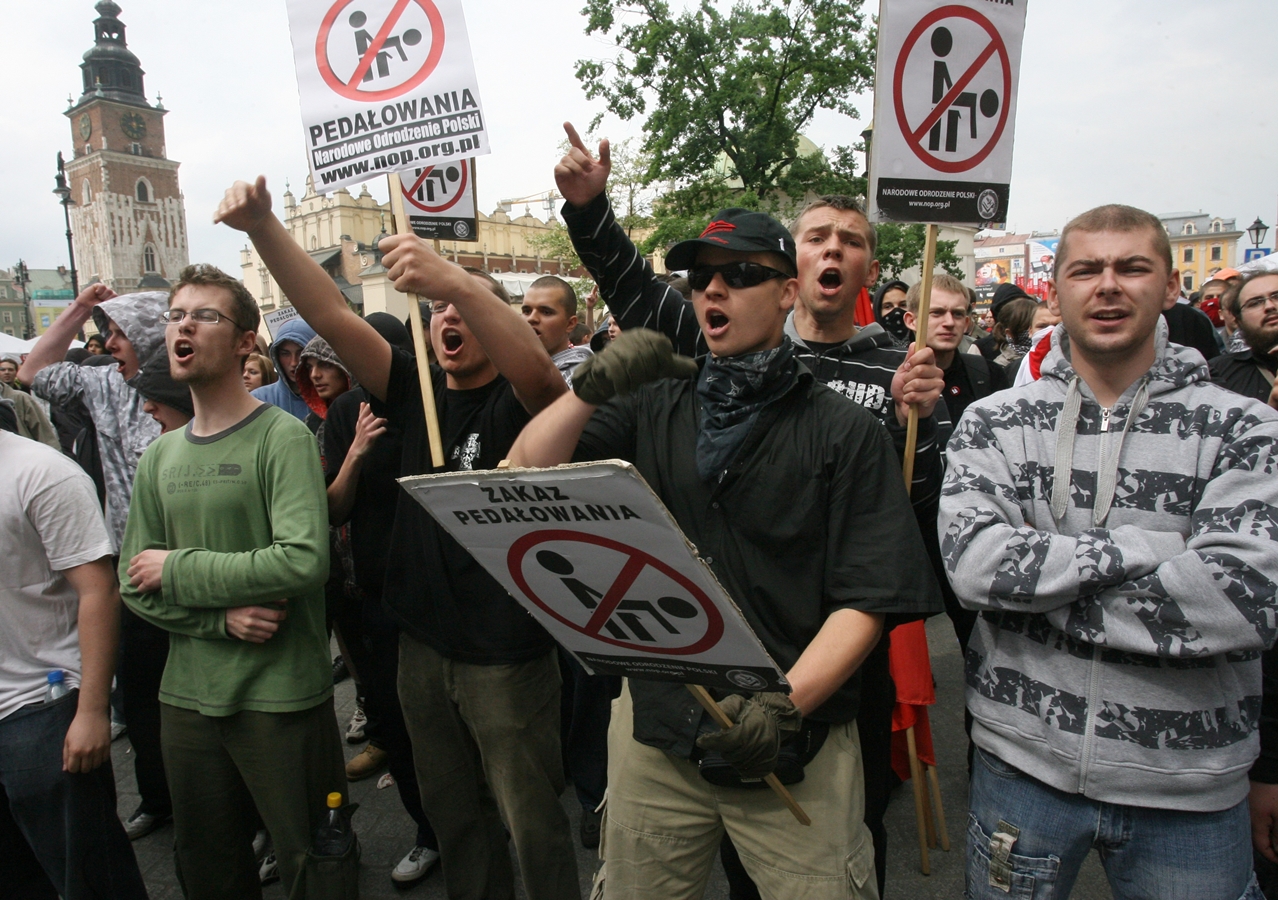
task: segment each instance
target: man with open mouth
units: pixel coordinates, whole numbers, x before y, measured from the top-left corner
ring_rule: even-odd
[[[875,417],[815,380],[784,330],[799,293],[794,240],[781,224],[760,212],[720,210],[701,237],[676,244],[665,257],[669,269],[687,269],[695,320],[711,354],[696,361],[674,355],[669,338],[644,328],[627,329],[605,350],[576,369],[573,389],[527,425],[509,454],[514,465],[544,466],[595,459],[624,458],[636,466],[736,602],[763,644],[787,674],[791,693],[718,694],[734,726],[721,732],[681,685],[629,678],[610,722],[604,836],[603,898],[700,898],[723,833],[730,835],[749,874],[766,898],[878,898],[872,837],[864,821],[864,778],[857,720],[863,694],[860,667],[879,641],[885,615],[916,617],[940,611],[940,599],[894,455]],[[759,782],[777,768],[781,747],[797,747],[802,774],[789,787],[812,821],[811,830],[796,824],[785,805]]]
[[[565,785],[558,735],[559,675],[553,640],[478,563],[405,492],[399,492],[382,594],[388,610],[401,626],[399,692],[412,745],[423,809],[435,830],[450,896],[513,896],[514,886],[506,833],[513,840],[526,893],[533,900],[563,900],[581,895],[568,818],[558,799]],[[439,362],[430,369],[446,463],[437,470],[431,463],[416,357],[392,347],[348,306],[330,277],[299,247],[272,212],[264,177],[253,184],[238,182],[225,195],[216,219],[247,233],[277,282],[374,399],[374,414],[403,429],[402,474],[494,468],[529,418],[566,391],[564,381],[534,332],[509,304],[505,290],[488,274],[449,263],[410,233],[382,240],[383,264],[397,290],[430,298],[430,341]]]
[[[812,202],[801,211],[790,230],[796,251],[798,295],[785,327],[797,357],[817,379],[874,414],[887,430],[899,457],[904,453],[909,403],[921,407],[911,500],[935,571],[941,573],[940,553],[935,541],[935,518],[942,477],[941,449],[950,429],[948,413],[940,397],[945,380],[929,347],[908,355],[878,322],[859,329],[855,323],[856,297],[877,279],[879,266],[874,257],[876,234],[857,202],[851,197],[829,196]],[[607,141],[601,142],[599,159],[592,157],[570,123],[565,125],[572,148],[555,169],[556,183],[565,200],[562,215],[574,246],[622,329],[651,328],[669,336],[679,354],[696,357],[705,354],[723,322],[717,319],[704,334],[688,300],[658,278],[617,222],[605,192],[610,166]],[[890,774],[891,717],[896,692],[888,670],[888,641],[885,637],[861,668],[866,687],[858,721],[865,760],[867,822],[874,837],[877,874],[881,890],[886,869],[887,834],[884,825]],[[731,883],[745,882],[735,855],[726,845],[724,861]],[[704,237],[713,243],[728,236],[707,231]]]

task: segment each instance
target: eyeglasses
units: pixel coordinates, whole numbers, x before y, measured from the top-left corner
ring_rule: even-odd
[[[443,315],[447,310],[451,304],[443,301],[435,301],[430,304],[429,308],[431,315]]]
[[[180,323],[189,315],[192,321],[199,324],[216,324],[224,320],[230,323],[241,330],[246,331],[250,330],[241,325],[233,319],[213,309],[200,309],[189,311],[178,309],[168,309],[160,314],[160,320],[166,325],[175,325]]]
[[[1278,290],[1267,295],[1259,295],[1249,299],[1241,304],[1242,311],[1249,311],[1261,308],[1269,303],[1272,303],[1278,306]]]
[[[764,265],[752,262],[737,262],[720,265],[704,266],[694,266],[686,273],[691,290],[700,291],[707,289],[716,274],[721,275],[728,287],[735,289],[751,288],[757,286],[765,281],[776,278],[787,279],[794,276]]]

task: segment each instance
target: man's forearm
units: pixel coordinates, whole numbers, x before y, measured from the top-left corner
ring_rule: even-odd
[[[596,408],[569,391],[531,420],[524,428],[507,455],[512,465],[522,467],[547,467],[562,464],[571,460],[581,434]]]
[[[327,488],[329,525],[340,526],[349,519],[354,506],[357,494],[358,478],[363,462],[362,458],[348,454],[343,463],[336,478]]]
[[[75,567],[63,574],[79,596],[78,627],[81,661],[80,694],[78,704],[80,709],[103,713],[107,711],[112,680],[116,666],[120,617],[120,596],[114,572],[107,557],[95,562]]]
[[[790,699],[805,716],[820,706],[856,672],[877,643],[882,633],[883,615],[866,613],[852,609],[839,609],[829,616],[818,633],[786,675],[792,689]]]
[[[528,411],[537,415],[567,390],[564,381],[531,327],[513,308],[499,299],[478,279],[468,278],[465,290],[449,298],[498,370],[510,383]]]
[[[91,316],[92,308],[75,301],[64,310],[41,337],[20,368],[17,377],[25,385],[32,384],[38,372],[50,365],[63,361],[72,341]]]

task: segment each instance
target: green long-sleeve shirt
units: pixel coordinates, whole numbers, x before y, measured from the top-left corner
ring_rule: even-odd
[[[211,437],[196,437],[189,428],[163,435],[147,449],[139,464],[120,561],[121,590],[124,601],[138,615],[171,632],[169,656],[159,692],[160,701],[215,717],[243,711],[287,712],[311,708],[332,694],[323,587],[329,573],[327,506],[324,481],[314,437],[297,418],[265,404],[235,426]],[[226,633],[225,614],[230,607],[279,604],[289,612],[276,634],[260,645],[236,639]],[[163,567],[162,591],[142,594],[131,586],[126,572],[132,557],[146,549],[170,550]]]

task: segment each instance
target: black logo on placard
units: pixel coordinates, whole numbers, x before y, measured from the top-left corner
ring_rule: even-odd
[[[725,672],[725,677],[733,684],[743,689],[753,691],[760,691],[767,687],[768,683],[764,679],[753,673],[742,669],[733,669]]]
[[[998,211],[999,205],[999,197],[996,191],[988,188],[980,192],[977,199],[977,210],[982,221],[990,221],[994,219]]]

